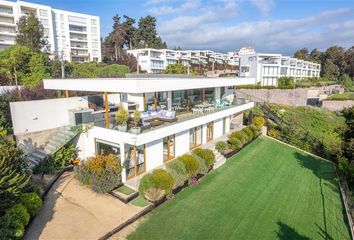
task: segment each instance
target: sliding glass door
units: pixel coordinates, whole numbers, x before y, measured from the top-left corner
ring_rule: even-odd
[[[140,174],[145,172],[146,168],[145,159],[146,159],[145,154],[145,145],[138,146],[128,145],[129,144],[125,145],[125,158],[126,178],[128,179],[140,175]]]
[[[173,135],[163,138],[163,158],[164,162],[168,161],[174,158],[175,156],[175,135]]]
[[[211,141],[213,139],[214,123],[212,122],[208,123],[207,124],[207,141]]]
[[[202,126],[200,126],[190,129],[190,149],[192,149],[201,145],[202,143]]]

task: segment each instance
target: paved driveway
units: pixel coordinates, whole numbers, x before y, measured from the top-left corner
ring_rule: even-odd
[[[107,194],[98,194],[83,186],[79,182],[73,178],[73,172],[67,172],[62,175],[49,192],[46,197],[44,205],[25,235],[24,239],[28,240],[41,239],[97,239],[117,226],[140,211],[142,209],[131,205],[127,205],[112,197]]]

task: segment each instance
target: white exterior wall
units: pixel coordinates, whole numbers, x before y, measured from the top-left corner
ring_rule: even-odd
[[[156,140],[147,144],[146,145],[146,170],[147,172],[159,166],[163,165],[163,146],[162,139],[158,139],[160,140]]]
[[[73,97],[71,98],[67,98],[53,99],[32,101],[12,102],[10,104],[11,114],[13,126],[14,133],[15,135],[28,133],[41,131],[60,127],[64,126],[69,125],[69,110],[76,109],[80,109],[88,108],[88,102],[86,97]]]
[[[241,77],[247,77],[256,78],[258,84],[264,85],[277,86],[277,78],[284,76],[294,77],[296,80],[301,79],[308,77],[319,77],[320,73],[320,64],[310,62],[301,60],[295,58],[285,57],[279,54],[269,54],[255,53],[241,56],[240,65],[240,71]],[[242,71],[245,67],[249,67],[249,71],[247,72]],[[281,68],[286,69],[286,75],[281,72]],[[295,65],[291,67],[290,62]]]
[[[203,124],[202,127],[202,144],[208,143],[207,142],[207,124]]]
[[[213,137],[214,139],[219,137],[223,135],[223,119],[222,118],[215,121],[214,122],[214,132]]]
[[[176,151],[175,155],[178,156],[182,155],[188,152],[189,150],[189,129],[188,129],[175,134],[175,151]]]
[[[0,0],[0,8],[12,8],[12,14],[5,14],[6,19],[13,19],[14,23],[10,24],[5,22],[0,22],[2,27],[5,23],[7,28],[8,27],[12,29],[11,33],[0,29],[0,40],[7,40],[5,41],[1,41],[0,50],[2,50],[9,46],[15,44],[16,28],[16,23],[22,15],[26,14],[27,11],[34,12],[42,24],[50,47],[50,53],[53,55],[57,55],[61,57],[62,53],[65,60],[70,61],[72,60],[71,52],[78,50],[86,52],[84,57],[85,61],[101,61],[100,19],[96,16],[54,9],[49,6],[20,1],[14,2]],[[79,36],[85,36],[86,40],[79,40],[83,44],[87,46],[83,48],[76,47],[77,41],[75,42],[70,39],[70,32],[72,32],[69,28],[69,24],[78,25],[69,21],[69,16],[85,19],[85,24],[78,24],[86,27],[86,32]]]

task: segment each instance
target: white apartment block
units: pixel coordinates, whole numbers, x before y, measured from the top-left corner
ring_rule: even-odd
[[[286,56],[282,56],[281,54],[274,54],[255,53],[251,54],[240,56],[240,77],[247,77],[255,78],[257,82],[261,85],[266,86],[276,86],[278,78],[283,76],[290,77],[294,77],[295,80],[298,80],[309,77],[320,77],[320,72],[321,66],[320,64],[302,60]]]
[[[3,50],[12,45],[15,44],[16,30],[16,23],[21,16],[33,13],[38,17],[43,26],[50,48],[50,52],[52,56],[57,55],[64,58],[64,60],[78,62],[101,61],[100,23],[100,17],[78,13],[55,9],[48,6],[19,1],[15,2],[0,0],[0,50]]]
[[[239,62],[237,56],[229,56],[228,54],[220,53],[208,50],[179,50],[159,49],[145,48],[143,49],[127,50],[127,52],[133,55],[137,58],[140,68],[148,73],[162,73],[167,66],[179,62],[185,66],[189,66],[192,64],[205,64],[205,66],[208,62],[216,62],[221,64],[225,62],[231,65],[237,66]]]

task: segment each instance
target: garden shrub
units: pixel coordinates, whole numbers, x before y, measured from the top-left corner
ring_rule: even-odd
[[[138,190],[140,195],[143,196],[144,196],[146,191],[149,189],[153,188],[154,187],[153,183],[151,179],[152,179],[152,173],[147,173],[149,174],[146,174],[141,178],[139,182],[139,186]]]
[[[75,168],[74,174],[75,178],[84,184],[89,186],[93,190],[99,193],[109,192],[115,188],[120,184],[121,180],[121,166],[116,156],[112,155],[97,155],[91,158],[82,164],[82,165]]]
[[[1,222],[0,229],[0,239],[4,240],[11,239],[20,239],[24,236],[25,228],[22,222],[13,216],[8,214],[4,214],[0,219],[0,224]]]
[[[186,169],[190,177],[195,177],[197,174],[199,169],[199,165],[200,165],[198,160],[194,157],[192,155],[184,154],[177,159],[181,160],[184,164]]]
[[[153,202],[155,202],[159,200],[165,195],[165,191],[161,189],[155,188],[151,188],[147,189],[145,193],[145,197],[148,201]]]
[[[275,138],[278,138],[279,136],[279,131],[273,128],[268,131],[268,136]]]
[[[226,142],[222,141],[218,141],[215,145],[215,148],[218,152],[223,153],[228,149],[228,144]]]
[[[232,138],[237,138],[241,143],[243,146],[246,142],[246,140],[244,134],[240,131],[234,131],[236,132],[232,132],[229,137],[229,139]]]
[[[249,128],[252,132],[255,138],[259,133],[260,131],[258,130],[260,129],[255,126],[257,125],[252,124],[248,126]]]
[[[245,143],[250,142],[248,138],[248,136],[245,132],[241,130],[240,133],[243,137],[245,141]]]
[[[229,138],[228,142],[229,141],[231,145],[230,147],[234,150],[239,149],[241,148],[243,144],[241,142],[237,137],[233,136],[234,137],[229,137]]]
[[[265,121],[263,117],[256,117],[252,120],[252,124],[253,124],[258,128],[260,129],[264,126],[265,122]]]
[[[50,155],[49,155],[42,160],[34,167],[33,172],[35,174],[54,174],[57,169],[56,164],[54,158]]]
[[[30,215],[27,210],[25,206],[21,204],[16,204],[7,210],[6,211],[5,216],[6,214],[8,218],[12,219],[12,223],[13,222],[19,221],[23,226],[26,226],[28,224],[30,219]]]
[[[71,164],[72,157],[73,158],[76,151],[76,149],[74,145],[68,145],[70,146],[65,146],[63,147],[53,154],[54,161],[56,165],[57,168],[61,168]]]
[[[20,197],[20,203],[24,206],[25,206],[30,216],[30,217],[34,217],[38,212],[42,206],[42,199],[35,193],[23,193]]]
[[[174,179],[173,178],[166,170],[162,169],[154,169],[152,173],[151,179],[150,179],[153,184],[154,187],[165,191],[166,195],[171,195],[172,193],[172,189],[175,183]]]
[[[178,187],[183,186],[188,178],[188,174],[183,163],[178,159],[175,160],[171,162],[166,165],[166,169],[171,175],[174,178],[175,182],[175,187]]]
[[[215,163],[215,155],[212,150],[208,149],[206,149],[198,148],[194,150],[193,153],[194,154],[198,156],[204,160],[206,166],[209,168]]]
[[[205,175],[208,171],[209,169],[205,163],[204,159],[202,159],[202,158],[198,156],[194,156],[199,163],[199,168],[197,173],[203,175]]]
[[[252,141],[254,136],[252,131],[247,127],[245,128],[243,128],[242,131],[243,132],[247,135],[247,141],[250,142]]]

